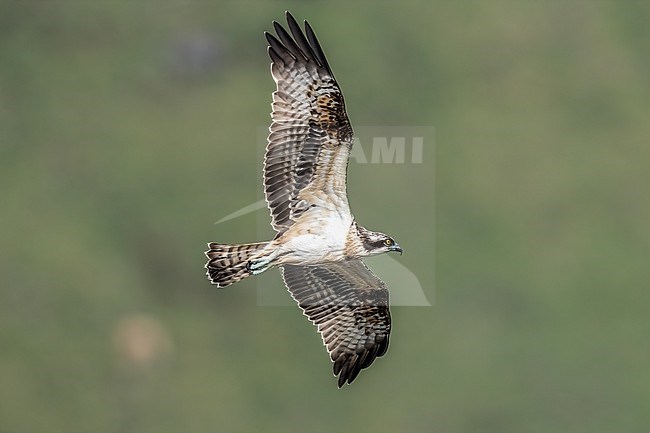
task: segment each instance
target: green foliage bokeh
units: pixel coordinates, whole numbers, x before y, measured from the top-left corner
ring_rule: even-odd
[[[642,431],[650,425],[647,407],[650,402],[648,261],[650,248],[650,170],[649,5],[643,2],[338,2],[149,2],[1,1],[0,14],[0,431],[267,432],[398,431],[465,432]],[[326,353],[315,332],[297,308],[256,306],[257,284],[281,285],[277,272],[222,290],[213,289],[204,277],[202,253],[208,241],[241,242],[257,240],[256,217],[251,215],[215,226],[214,221],[260,197],[259,128],[269,123],[271,80],[262,32],[287,9],[314,26],[345,94],[351,121],[358,125],[434,125],[436,156],[412,176],[408,166],[351,165],[349,193],[356,216],[363,224],[393,234],[406,251],[399,260],[418,276],[433,307],[394,307],[391,350],[351,386],[338,391]]]

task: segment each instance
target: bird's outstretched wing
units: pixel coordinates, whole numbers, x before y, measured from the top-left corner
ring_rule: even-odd
[[[384,355],[388,348],[391,323],[389,308],[389,293],[384,283],[359,260],[352,260],[312,266],[285,265],[281,266],[285,285],[306,316],[316,325],[333,362],[333,371],[338,380],[339,387],[354,380],[362,369],[369,367],[376,358]]]
[[[277,22],[273,23],[277,36],[265,32],[269,44],[268,52],[272,62],[271,71],[278,88],[273,94],[272,119],[264,163],[264,182],[265,196],[271,213],[273,229],[283,233],[305,211],[315,204],[340,211],[349,211],[345,185],[348,156],[353,142],[352,129],[345,110],[343,96],[322,50],[310,25],[305,20],[305,34],[291,14],[287,12],[287,22],[291,35]]]

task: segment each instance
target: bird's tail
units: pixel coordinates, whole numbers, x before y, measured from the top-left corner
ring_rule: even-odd
[[[205,253],[208,258],[208,262],[205,266],[207,270],[207,275],[211,282],[219,287],[225,287],[249,276],[263,272],[271,266],[269,258],[265,256],[264,251],[269,242],[262,242],[260,243],[233,245],[210,243],[208,244],[209,248]]]

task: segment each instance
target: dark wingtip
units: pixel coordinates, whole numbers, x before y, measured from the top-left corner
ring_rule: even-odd
[[[312,48],[317,60],[328,72],[332,77],[334,76],[325,55],[313,29],[309,23],[305,20],[304,22],[305,32],[307,40]]]
[[[332,78],[335,78],[327,61],[324,53],[318,41],[312,28],[306,20],[304,20],[304,31],[289,10],[285,10],[285,14],[290,34],[287,31],[278,21],[274,20],[272,22],[276,35],[268,32],[264,32],[265,37],[279,58],[283,59],[285,63],[290,62],[291,58],[295,61],[313,61],[320,67],[324,68]]]
[[[284,65],[284,61],[281,58],[273,48],[274,47],[269,46],[267,49],[267,52],[273,63],[275,63],[280,65]]]
[[[294,17],[289,11],[285,11],[286,20],[290,26],[293,24],[297,25],[298,24],[296,19]]]
[[[272,39],[270,38],[274,36],[270,33],[271,32],[265,31],[263,32],[264,36],[269,44],[272,44]]]

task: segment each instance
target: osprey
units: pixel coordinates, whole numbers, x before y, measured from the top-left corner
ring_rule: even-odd
[[[235,245],[209,243],[207,273],[210,281],[218,287],[225,287],[251,275],[259,274],[275,266],[280,267],[286,287],[307,318],[316,325],[332,361],[339,388],[352,382],[362,370],[387,351],[391,326],[388,288],[363,262],[360,258],[392,251],[403,253],[401,247],[389,235],[365,229],[356,222],[350,210],[346,189],[346,171],[353,140],[353,133],[345,108],[343,96],[321,47],[310,25],[304,21],[304,32],[290,13],[285,12],[290,33],[277,22],[273,22],[277,37],[265,31],[271,63],[271,72],[277,87],[273,94],[272,118],[264,162],[264,190],[276,235],[272,241]]]

